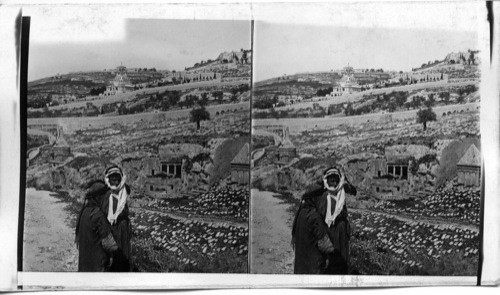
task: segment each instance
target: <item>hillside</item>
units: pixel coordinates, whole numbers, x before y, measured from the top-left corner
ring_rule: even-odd
[[[213,60],[200,61],[180,72],[164,70],[160,71],[155,68],[127,68],[121,65],[115,69],[111,69],[99,71],[74,72],[40,79],[28,82],[28,108],[41,110],[46,107],[68,106],[67,114],[59,114],[71,116],[78,114],[83,115],[97,115],[96,110],[84,102],[107,99],[111,103],[116,103],[116,97],[130,94],[132,91],[143,90],[141,94],[152,93],[148,88],[157,89],[156,93],[164,91],[164,86],[174,86],[178,84],[190,85],[194,82],[202,82],[203,87],[217,88],[221,83],[248,83],[251,76],[251,50],[241,50],[240,51],[222,52]],[[116,88],[107,91],[107,87],[113,83],[123,83],[126,90]],[[228,91],[232,89],[209,89],[209,91],[221,90]],[[71,113],[71,109],[78,109],[76,114]],[[194,85],[186,88],[199,88]],[[52,114],[40,115],[43,116],[52,116]]]
[[[32,81],[28,83],[28,107],[38,108],[43,107],[48,104],[55,105],[65,103],[90,96],[94,96],[105,91],[107,86],[112,82],[115,77],[115,70],[102,71],[81,72],[64,74]],[[153,69],[151,70],[129,69],[126,74],[130,79],[130,83],[139,87],[141,83],[150,83],[162,78],[163,74]]]
[[[251,77],[251,64],[252,50],[245,50],[241,49],[240,51],[223,52],[218,55],[214,60],[209,59],[200,61],[192,66],[185,69],[186,72],[190,73],[209,72],[221,73],[223,78],[232,77]]]

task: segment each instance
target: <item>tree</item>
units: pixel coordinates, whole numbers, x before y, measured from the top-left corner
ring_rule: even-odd
[[[450,100],[450,93],[448,92],[443,92],[439,93],[439,96],[445,104],[448,104]]]
[[[279,107],[287,106],[285,105],[287,104],[283,101],[279,101],[276,106]]]
[[[475,63],[475,59],[474,52],[472,51],[470,51],[469,58],[469,64],[470,62],[474,65]]]
[[[397,106],[395,102],[393,101],[389,102],[389,103],[387,108],[389,112],[394,112],[397,108]]]
[[[435,102],[434,93],[431,93],[430,95],[429,93],[428,100],[425,101],[424,104],[426,107],[430,107],[434,106]]]
[[[232,92],[231,98],[231,102],[234,103],[237,101],[238,97],[238,90],[237,88],[233,88],[232,90],[231,88],[231,94]]]
[[[212,92],[212,96],[215,98],[218,103],[222,103],[223,101],[223,92],[219,90],[217,91]]]
[[[459,103],[459,104],[464,102],[465,100],[465,95],[459,95],[456,99],[457,103]]]
[[[120,115],[124,115],[128,113],[128,109],[126,107],[124,103],[122,103],[118,108],[118,114]]]
[[[191,118],[191,122],[196,122],[197,128],[198,131],[200,128],[200,122],[204,120],[210,120],[210,115],[208,111],[203,106],[198,108],[193,108],[191,112],[190,113]]]
[[[201,98],[198,102],[199,105],[202,106],[206,106],[208,103],[208,94],[205,92],[201,94]]]
[[[430,106],[426,109],[420,109],[417,113],[417,123],[422,123],[423,125],[423,130],[425,131],[427,127],[427,122],[434,121],[436,121],[436,115]]]
[[[167,91],[166,94],[168,98],[169,104],[169,105],[174,106],[178,104],[179,103],[181,94],[180,91],[176,90],[172,91]]]
[[[248,63],[248,59],[246,51],[243,51],[242,60],[245,62],[243,63]]]
[[[351,103],[349,103],[345,109],[345,115],[348,116],[353,115],[355,110],[354,109]]]
[[[190,107],[194,105],[197,102],[198,98],[197,96],[191,95],[186,95],[185,98],[185,103],[186,107]]]

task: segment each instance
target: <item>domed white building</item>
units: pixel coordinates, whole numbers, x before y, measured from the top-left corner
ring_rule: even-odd
[[[348,66],[342,70],[343,76],[338,83],[338,85],[334,85],[332,86],[333,90],[330,95],[331,96],[335,97],[336,96],[341,96],[345,94],[349,94],[357,92],[361,92],[363,90],[361,86],[359,85],[357,80],[354,76],[354,70],[352,67]]]
[[[121,65],[117,67],[116,74],[116,75],[114,79],[109,86],[106,87],[106,91],[102,95],[107,96],[114,95],[129,92],[134,90],[134,86],[130,83],[130,79],[127,75],[127,70],[125,66]]]

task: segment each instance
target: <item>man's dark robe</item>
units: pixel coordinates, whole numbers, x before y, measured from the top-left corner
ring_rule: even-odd
[[[326,266],[325,254],[320,250],[319,243],[324,237],[328,238],[328,230],[327,226],[315,207],[314,199],[309,198],[302,200],[301,208],[297,215],[294,230],[294,245],[295,253],[294,274],[319,274],[324,273]]]
[[[124,208],[117,218],[116,223],[112,225],[112,230],[113,236],[120,249],[119,253],[123,254],[118,257],[114,257],[114,261],[109,271],[114,272],[126,272],[130,271],[131,242],[131,225],[129,215],[129,208],[127,203]],[[101,207],[101,211],[107,215],[109,206],[109,198],[112,191],[108,191],[102,199]],[[117,207],[117,203],[116,199],[113,203],[113,212],[115,212]],[[130,194],[130,189],[128,185],[125,185],[128,194]]]
[[[87,203],[80,213],[77,232],[77,240],[79,253],[78,272],[102,272],[107,270],[111,253],[108,241],[111,236],[112,231],[111,226],[103,212],[100,210],[98,202],[94,199],[88,199]]]
[[[347,274],[349,265],[349,242],[350,228],[347,216],[347,208],[345,205],[333,224],[329,228],[325,222],[325,218],[327,209],[327,192],[320,183],[311,190],[303,195],[301,204],[295,218],[292,231],[293,241],[295,248],[295,262],[294,273],[299,274]],[[333,246],[334,250],[330,253],[325,253],[318,246],[322,237],[323,232],[326,232]],[[355,188],[349,184],[344,185],[345,194],[356,194]],[[334,210],[336,201],[332,199],[332,213]]]

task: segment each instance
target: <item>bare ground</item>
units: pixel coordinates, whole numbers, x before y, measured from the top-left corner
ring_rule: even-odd
[[[23,271],[40,272],[64,272],[77,271],[78,256],[78,252],[74,242],[74,229],[68,226],[69,213],[65,210],[66,204],[53,196],[56,194],[49,191],[39,191],[30,188],[26,190],[26,199],[24,223],[23,252]]]
[[[479,230],[478,226],[461,224],[459,223],[449,222],[445,220],[438,219],[425,217],[423,218],[419,217],[418,219],[414,219],[409,216],[399,215],[390,213],[386,213],[378,211],[373,210],[363,209],[350,208],[349,210],[354,212],[363,213],[369,213],[382,215],[386,217],[391,217],[403,222],[410,223],[419,222],[430,225],[436,226],[439,228],[444,229],[448,228],[453,230],[457,228],[464,230],[469,230],[479,234]]]
[[[211,217],[195,215],[179,213],[168,211],[168,212],[156,210],[149,209],[145,209],[138,207],[133,207],[133,210],[137,212],[150,212],[159,214],[163,216],[166,216],[170,218],[182,221],[198,221],[210,225],[215,225],[217,226],[226,225],[243,228],[248,229],[248,223],[242,222],[238,222],[226,220],[222,218]]]
[[[252,189],[251,194],[251,200],[250,251],[250,272],[261,274],[278,274],[293,273],[293,265],[294,257],[292,248],[290,243],[291,239],[291,230],[293,219],[292,214],[287,209],[291,206],[272,196],[276,193]]]

